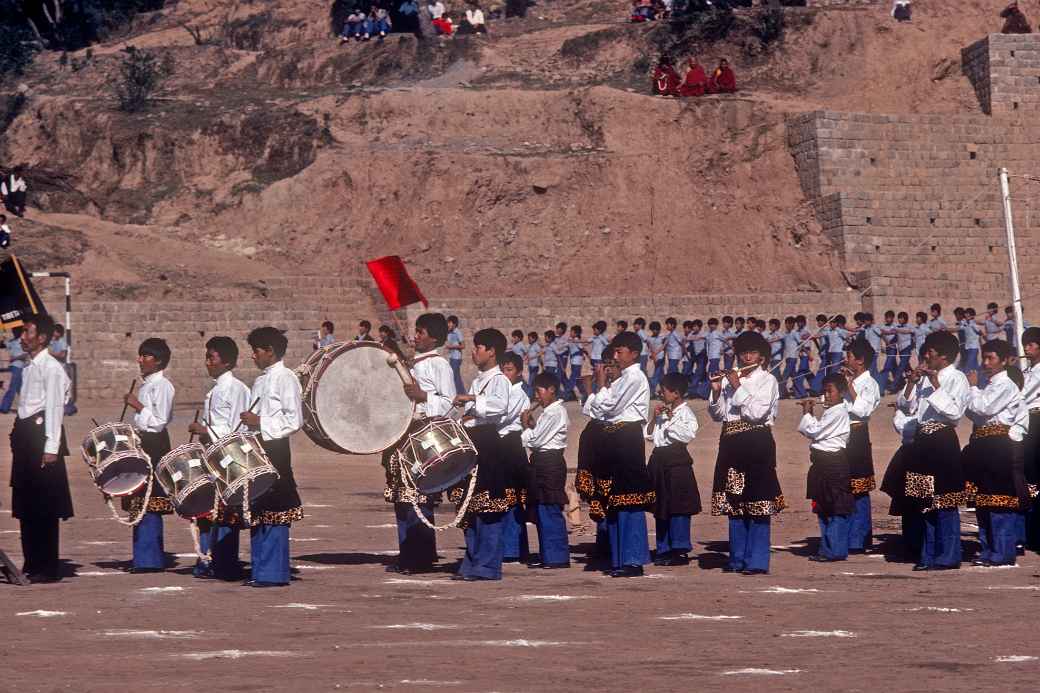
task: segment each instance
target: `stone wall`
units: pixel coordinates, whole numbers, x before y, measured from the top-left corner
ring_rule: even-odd
[[[994,115],[1035,114],[1040,108],[1040,34],[991,34],[985,38],[962,50],[962,72],[971,82],[976,92],[983,113]]]

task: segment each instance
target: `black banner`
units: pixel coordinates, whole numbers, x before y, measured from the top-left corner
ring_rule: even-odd
[[[11,256],[0,264],[0,326],[7,329],[21,326],[24,315],[47,313],[45,308],[30,280],[29,273],[15,256]]]

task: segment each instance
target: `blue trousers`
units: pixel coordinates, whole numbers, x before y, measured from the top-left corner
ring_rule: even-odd
[[[865,493],[854,496],[855,505],[853,513],[848,519],[848,550],[867,550],[871,548],[872,542],[872,520],[871,501],[869,493]]]
[[[568,379],[569,386],[567,391],[575,391],[575,397],[579,392],[584,398],[590,393],[586,393],[584,384],[581,380],[581,377],[583,366],[582,364],[571,364],[570,369],[570,375]]]
[[[453,373],[456,391],[457,394],[461,394],[466,392],[461,373],[462,363],[462,359],[448,359]]]
[[[522,507],[518,505],[504,513],[502,523],[503,547],[503,560],[508,562],[527,561],[529,554],[529,547],[525,513]]]
[[[979,349],[965,349],[963,355],[964,357],[962,362],[959,366],[959,370],[965,373],[972,372],[977,372],[979,369]]]
[[[803,400],[806,396],[804,381],[804,374],[799,372],[797,358],[786,358],[786,366],[783,377],[783,381],[785,385],[790,380],[792,384],[792,390],[787,392],[794,397]]]
[[[885,358],[884,365],[877,382],[883,396],[889,389],[893,387],[898,378],[897,372],[899,360],[898,354],[893,353],[886,353]]]
[[[823,380],[829,372],[830,362],[830,353],[827,352],[821,355],[821,361],[818,370],[812,378],[810,388],[813,392],[818,393],[822,392],[822,386]]]
[[[673,359],[671,358],[667,358],[666,364],[666,373],[676,373],[680,372],[680,366],[682,359],[681,357]]]
[[[289,525],[265,525],[261,524],[251,528],[251,563],[252,569],[251,576],[253,581],[288,585],[290,581]]]
[[[9,372],[10,376],[10,381],[2,399],[0,402],[0,413],[8,413],[12,407],[15,396],[19,393],[22,380],[22,367],[12,367]]]
[[[160,513],[146,512],[143,518],[133,529],[133,557],[132,564],[133,568],[154,569],[160,569],[165,567],[165,558],[163,528],[163,517]]]
[[[464,577],[474,577],[493,580],[502,580],[503,547],[503,513],[476,513],[471,523],[464,531],[466,550],[458,574]]]
[[[197,577],[212,575],[212,569],[211,560],[203,557],[207,554],[210,554],[212,549],[212,523],[208,520],[200,519],[196,521],[198,532],[198,539],[200,554],[193,569],[192,574]]]
[[[560,384],[562,389],[563,382],[562,384],[561,374],[558,368],[549,366],[545,367],[545,373],[555,378]]]
[[[692,515],[671,515],[666,519],[656,518],[656,541],[657,557],[660,558],[673,551],[677,553],[684,554],[692,550],[691,531]]]
[[[848,558],[850,516],[842,515],[833,515],[829,516],[819,515],[818,520],[820,531],[820,543],[817,555],[828,560],[844,560]]]
[[[1003,512],[984,510],[977,510],[976,515],[978,520],[979,530],[978,536],[981,546],[979,559],[1000,565],[1014,565],[1016,561],[1016,551],[1018,535],[1017,517],[1019,513],[1009,511]]]
[[[538,366],[528,366],[528,372],[529,378],[524,388],[529,398],[533,398],[534,394],[534,379],[539,374],[540,370]]]
[[[654,367],[652,376],[650,378],[650,387],[651,397],[656,392],[665,372],[665,359],[654,360]]]
[[[436,532],[424,524],[416,514],[412,504],[399,502],[394,504],[398,541],[399,545],[398,566],[403,569],[414,570],[429,569],[437,560]],[[428,503],[419,506],[421,512],[430,523],[434,523],[434,506]]]
[[[930,567],[952,567],[960,565],[962,554],[960,535],[960,520],[958,510],[955,508],[930,511],[924,514],[924,534],[921,546],[919,563]]]
[[[904,375],[910,368],[911,356],[913,351],[912,347],[899,352],[899,360],[892,386],[893,391],[897,391],[903,389],[905,385],[905,379]]]
[[[239,580],[242,576],[242,570],[239,558],[240,531],[236,528],[218,525],[211,528],[210,543],[212,560],[211,565],[212,573],[217,579],[226,580]]]
[[[723,357],[724,369],[728,370],[732,368],[735,358],[735,354],[724,354]]]
[[[737,571],[750,570],[769,570],[770,549],[771,517],[729,517],[729,544],[730,554],[729,567]]]
[[[644,374],[645,375],[648,371],[649,354],[645,355],[640,355],[639,359],[640,367]]]
[[[707,364],[706,372],[704,376],[700,381],[699,385],[698,394],[699,398],[707,399],[710,392],[710,387],[709,376],[714,373],[718,372],[720,369],[720,359],[716,358],[708,359]]]
[[[562,506],[558,504],[535,504],[535,510],[540,558],[543,564],[558,565],[569,564],[569,541]]]
[[[619,510],[607,512],[606,525],[610,546],[611,568],[618,569],[627,566],[641,566],[650,562],[646,516],[645,510]]]

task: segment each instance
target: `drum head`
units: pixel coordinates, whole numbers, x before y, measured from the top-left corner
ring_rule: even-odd
[[[177,499],[176,508],[179,515],[189,518],[194,518],[213,511],[217,490],[215,483],[207,483],[197,487],[186,494],[183,498]]]
[[[248,485],[249,489],[250,503],[254,502],[271,489],[278,477],[277,473],[272,468],[269,472],[263,473],[251,479]],[[243,505],[246,483],[243,480],[225,488],[222,492],[226,504],[233,506]]]
[[[117,497],[130,495],[144,487],[151,472],[151,467],[147,460],[143,458],[130,453],[123,453],[108,460],[98,473],[95,482],[100,489],[108,495]]]
[[[386,361],[393,353],[376,344],[350,344],[333,356],[314,384],[313,402],[320,425],[331,442],[350,454],[373,454],[389,448],[401,438],[409,428],[414,410],[414,404],[404,393],[400,376]]]
[[[414,475],[415,485],[419,492],[426,495],[442,491],[455,485],[471,472],[477,461],[477,455],[465,449],[459,449],[442,458],[438,463],[427,468],[424,475]]]

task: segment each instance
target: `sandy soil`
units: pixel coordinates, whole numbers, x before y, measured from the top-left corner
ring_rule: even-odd
[[[772,575],[753,578],[721,573],[725,520],[701,514],[694,522],[697,562],[686,568],[649,568],[644,578],[616,581],[584,568],[592,536],[572,534],[573,568],[548,574],[510,564],[501,583],[458,583],[448,578],[461,554],[461,533],[448,529],[440,538],[442,574],[404,578],[383,572],[396,550],[392,514],[381,498],[382,472],[375,457],[343,457],[317,449],[301,435],[294,440],[296,470],[309,517],[292,529],[295,580],[290,587],[260,590],[192,578],[188,524],[168,518],[165,541],[177,566],[163,574],[134,576],[121,571],[128,556],[129,530],[113,522],[78,458],[68,459],[77,516],[63,526],[63,551],[71,575],[60,584],[18,588],[0,584],[0,622],[5,623],[0,691],[191,690],[426,690],[489,691],[576,690],[748,690],[765,684],[774,690],[975,690],[997,680],[1005,690],[1025,690],[1040,668],[1033,621],[1023,617],[1038,598],[1037,556],[1030,553],[1009,569],[970,568],[939,574],[911,573],[909,564],[897,562],[896,522],[879,512],[874,522],[882,551],[828,567],[806,561],[818,535],[803,492],[808,447],[796,432],[797,406],[785,401],[777,427],[780,479],[793,508],[774,520]],[[697,404],[702,431],[691,447],[702,492],[708,492],[719,430]],[[889,424],[891,409],[881,409],[872,426],[878,472],[882,472],[898,441]],[[92,416],[107,419],[115,408],[90,405],[69,422],[70,440],[82,440]],[[0,544],[18,560],[17,525],[5,509],[0,512]],[[966,556],[976,548],[972,513],[962,513]],[[191,415],[187,406],[178,411],[176,442]],[[9,454],[0,453],[0,474],[8,475]],[[875,507],[887,508],[887,496],[875,494]]]

